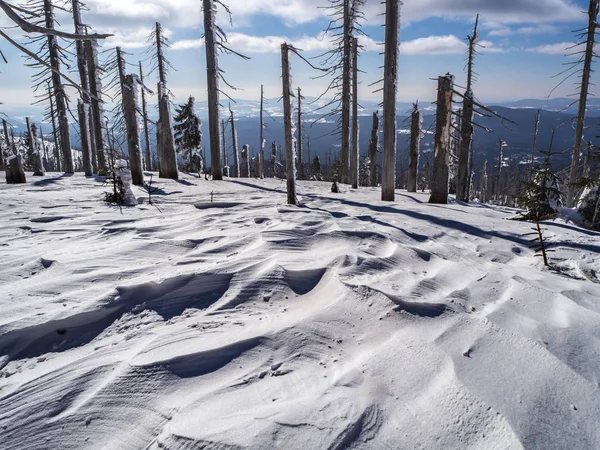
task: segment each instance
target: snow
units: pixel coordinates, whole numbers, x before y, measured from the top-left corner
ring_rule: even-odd
[[[300,206],[286,206],[285,183],[277,179],[208,181],[183,174],[179,181],[155,178],[155,204],[121,208],[100,201],[108,188],[96,179],[51,173],[22,185],[0,184],[0,249],[0,448],[5,449],[40,448],[110,448],[389,449],[412,448],[439,449],[600,448],[600,379],[600,234],[577,228],[565,218],[543,224],[548,242],[555,246],[549,271],[527,246],[531,223],[510,221],[516,210],[472,204],[428,205],[429,194],[397,191],[395,203],[381,202],[379,189],[363,188],[332,195],[329,182],[296,182]],[[136,197],[147,195],[140,187],[132,186]]]

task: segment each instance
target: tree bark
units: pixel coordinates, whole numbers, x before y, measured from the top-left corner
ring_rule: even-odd
[[[370,187],[376,187],[378,182],[377,165],[378,133],[379,135],[379,116],[378,111],[373,113],[372,130],[369,146],[370,172]]]
[[[438,78],[437,112],[436,115],[436,131],[434,143],[434,160],[433,177],[431,181],[431,195],[428,203],[443,204],[448,204],[448,194],[449,188],[448,184],[449,172],[448,162],[452,116],[452,100],[453,78],[450,74]]]
[[[222,180],[223,177],[222,172],[220,155],[219,116],[218,66],[215,38],[215,19],[214,0],[203,0],[205,44],[207,73],[208,116],[209,122],[209,133],[211,153],[211,163],[213,180]]]
[[[247,144],[244,144],[242,148],[241,155],[241,167],[240,172],[241,178],[247,178],[250,176],[249,155],[249,149]]]
[[[289,55],[289,51],[287,43],[281,45],[282,69],[283,106],[284,119],[284,132],[286,156],[287,199],[288,204],[296,205],[296,186],[295,182],[296,174],[295,160],[293,140],[292,120],[290,74]]]
[[[359,133],[358,110],[358,105],[357,101],[358,95],[358,71],[357,67],[358,55],[358,39],[354,36],[351,41],[352,57],[352,139],[352,147],[350,169],[351,173],[350,180],[353,188],[356,189],[359,187]]]
[[[299,86],[297,89],[298,95],[297,122],[298,135],[297,144],[296,150],[297,149],[298,166],[297,169],[298,175],[298,179],[304,179],[304,175],[302,155],[303,150],[302,146],[303,142],[302,135],[302,102],[301,89]]]
[[[87,126],[83,125],[82,127],[81,123],[87,123],[88,119],[86,105],[81,99],[78,99],[78,117],[80,124],[80,128],[83,134],[81,134],[81,145],[82,159],[83,169],[86,176],[92,176],[93,174],[90,151],[89,150],[89,138],[90,136],[88,132]]]
[[[228,159],[226,143],[226,134],[225,136],[226,121],[223,119],[221,122],[221,129],[222,137],[221,135],[222,151],[222,156],[224,175],[229,177],[230,175],[230,169],[228,166]]]
[[[258,167],[259,169],[259,178],[264,178],[264,145],[265,145],[263,133],[264,133],[263,109],[264,107],[264,87],[265,86],[261,85],[261,89],[260,112],[260,140],[259,163]]]
[[[151,172],[153,167],[152,162],[151,150],[149,132],[147,110],[147,105],[145,93],[145,90],[143,86],[144,82],[143,70],[141,61],[140,60],[139,65],[140,80],[142,84],[141,94],[142,106],[142,110],[143,118],[142,116],[145,142],[145,148],[146,170]]]
[[[10,154],[10,145],[8,129],[8,125],[5,119],[2,119],[4,135],[4,149],[0,149],[0,168],[5,168],[6,166],[6,159]]]
[[[123,102],[124,116],[127,134],[128,149],[132,179],[133,184],[143,186],[143,173],[141,161],[140,140],[140,132],[137,117],[137,104],[138,106],[137,93],[138,90],[137,85],[138,81],[136,75],[127,75],[123,92]]]
[[[63,166],[65,173],[74,173],[73,159],[71,149],[69,125],[67,113],[66,98],[60,75],[60,60],[58,50],[58,44],[56,36],[48,35],[48,44],[50,63],[52,70],[52,79],[57,111],[61,151],[63,158]],[[53,6],[51,0],[44,0],[44,8],[46,28],[50,29],[54,29],[54,19]]]
[[[29,150],[31,154],[31,164],[33,172],[33,176],[45,176],[45,171],[43,166],[42,157],[39,151],[37,141],[37,137],[32,130],[29,117],[26,117],[27,135],[28,136]]]
[[[407,185],[407,192],[417,192],[417,183],[418,173],[419,155],[421,135],[421,114],[418,108],[418,102],[413,105],[413,111],[411,115],[410,143],[409,156],[409,163]]]
[[[502,162],[503,154],[502,150],[504,143],[503,139],[499,139],[498,156],[498,167],[496,180],[495,187],[492,194],[495,196],[495,200],[499,200],[498,199],[500,195],[500,185],[502,169]]]
[[[352,20],[350,12],[350,0],[343,0],[343,33],[342,62],[342,75],[341,130],[341,182],[345,184],[349,184],[350,175],[349,177],[350,137],[350,119],[351,85],[351,41],[352,37],[351,32],[352,24]]]
[[[59,136],[57,131],[56,122],[56,116],[52,91],[50,84],[48,86],[48,91],[50,107],[50,117],[52,124],[53,135],[54,143],[54,150],[53,155],[56,163],[55,170],[60,172],[61,168],[60,154],[59,147]]]
[[[395,193],[396,139],[396,108],[398,57],[399,19],[399,0],[387,0],[385,18],[385,39],[383,105],[383,152],[382,175],[382,201],[395,201]]]
[[[17,184],[26,183],[26,178],[25,173],[22,166],[21,159],[21,155],[13,155],[7,159],[6,176],[6,180],[7,184]]]
[[[592,142],[587,140],[586,145],[586,151],[584,159],[583,177],[588,178],[590,174],[591,164],[591,156]]]
[[[157,135],[160,135],[160,145],[158,146],[159,152],[159,177],[177,180],[178,174],[176,157],[173,133],[171,125],[171,117],[169,95],[164,85],[159,82],[157,86],[158,88],[159,117],[157,124]]]
[[[473,124],[472,126],[474,107],[472,93],[468,91],[464,97],[463,102],[460,132],[460,140],[457,185],[456,184],[457,192],[457,199],[464,202],[468,202],[468,189],[469,161],[471,152],[473,129]]]
[[[580,88],[580,92],[575,134],[567,198],[567,206],[573,207],[575,203],[576,184],[578,176],[578,170],[583,133],[585,121],[585,115],[591,72],[591,67],[594,55],[595,36],[597,24],[597,18],[600,6],[600,0],[590,0],[588,12],[588,24],[585,55]]]
[[[91,99],[91,119],[94,123],[93,130],[98,170],[99,174],[107,174],[107,164],[105,152],[106,146],[104,135],[104,126],[103,117],[104,113],[102,105],[99,100],[102,96],[102,91],[101,70],[98,60],[98,56],[97,41],[85,41],[86,54],[88,61],[89,84],[90,92],[93,96]]]
[[[533,172],[535,161],[535,157],[537,142],[538,132],[539,126],[541,109],[538,109],[535,116],[534,125],[533,141],[532,148],[532,152],[530,164],[530,168],[529,177],[527,178],[531,179],[531,174],[532,176]]]

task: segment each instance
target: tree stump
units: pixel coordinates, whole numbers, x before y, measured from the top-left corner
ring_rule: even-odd
[[[21,159],[20,155],[14,155],[7,158],[6,176],[6,180],[7,184],[13,184],[26,183],[26,177],[22,166]]]

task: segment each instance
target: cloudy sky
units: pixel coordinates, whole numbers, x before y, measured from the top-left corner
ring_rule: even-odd
[[[471,32],[476,13],[480,13],[480,55],[477,59],[478,80],[475,89],[476,95],[485,102],[546,97],[559,80],[551,77],[564,69],[563,64],[574,59],[565,55],[565,49],[574,38],[573,30],[586,27],[585,0],[405,0],[402,12],[399,70],[399,101],[430,101],[434,98],[436,83],[430,79],[447,72],[454,74],[459,85],[464,85],[465,37]],[[241,89],[231,94],[237,98],[258,99],[262,83],[269,98],[281,96],[280,63],[280,43],[287,41],[304,50],[307,57],[317,55],[328,47],[321,34],[329,22],[325,8],[330,0],[228,0],[234,18],[232,25],[221,9],[216,19],[228,34],[231,47],[250,56],[251,60],[243,61],[233,56],[223,56],[220,61],[229,81]],[[170,75],[170,87],[179,103],[192,94],[199,100],[206,99],[206,79],[201,4],[200,0],[88,0],[84,20],[97,31],[115,33],[103,46],[108,51],[119,44],[127,53],[131,72],[136,69],[132,66],[145,58],[146,39],[155,21],[161,22],[173,44],[167,55],[176,69]],[[359,59],[362,98],[377,100],[379,96],[369,84],[381,78],[383,57],[380,53],[383,34],[380,0],[366,0],[363,30],[368,36],[362,40],[364,50]],[[9,61],[1,67],[2,100],[6,106],[22,106],[33,102],[30,86],[34,70],[23,67],[23,59],[5,41],[0,46]],[[292,58],[293,86],[301,86],[305,95],[318,95],[328,80],[314,80],[315,73],[300,59]],[[574,82],[569,82],[554,92],[553,96],[566,96],[574,91]],[[64,30],[72,30],[69,17],[62,17],[60,21]],[[11,31],[22,43],[26,40],[18,31]],[[1,18],[0,24],[8,24],[6,18]]]

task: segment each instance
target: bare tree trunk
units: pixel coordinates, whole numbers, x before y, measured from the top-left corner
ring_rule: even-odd
[[[141,90],[142,110],[142,114],[143,126],[145,141],[145,147],[146,171],[152,171],[152,161],[150,141],[148,124],[147,105],[144,86]],[[140,80],[142,84],[144,84],[144,77],[143,73],[142,64],[140,60],[139,65]]]
[[[502,169],[502,150],[504,143],[503,139],[499,139],[498,158],[498,167],[496,180],[494,192],[491,194],[495,196],[495,201],[496,199],[497,201],[501,194],[500,189],[500,185]]]
[[[271,166],[271,177],[274,178],[276,177],[275,169],[276,165],[277,157],[277,150],[276,143],[275,140],[272,144],[271,153],[270,168]]]
[[[297,145],[297,151],[298,165],[297,169],[298,175],[298,179],[304,179],[304,174],[302,156],[303,147],[302,130],[302,103],[301,88],[299,87],[297,88],[298,94],[297,123],[298,134]]]
[[[81,104],[78,103],[78,110],[79,124],[84,170],[87,177],[97,172],[97,162],[95,144],[93,138],[95,135],[94,131],[91,127],[92,122],[91,117],[91,100],[87,92],[90,92],[90,83],[88,63],[88,59],[86,54],[84,41],[77,41],[76,45],[77,63],[82,90],[80,98]],[[85,35],[85,27],[82,23],[79,0],[72,0],[72,8],[75,30],[75,34],[80,35]]]
[[[436,115],[436,131],[434,145],[434,160],[433,177],[431,181],[431,195],[428,203],[444,204],[448,204],[448,194],[449,188],[448,184],[449,172],[448,162],[452,116],[452,100],[453,78],[450,74],[438,78],[437,112]]]
[[[232,136],[233,155],[234,159],[234,177],[239,178],[240,176],[240,169],[238,149],[237,142],[237,137],[235,129],[234,114],[229,104],[230,117],[229,121],[230,120]]]
[[[597,17],[599,13],[600,4],[600,0],[589,0],[588,24],[585,55],[581,81],[579,102],[573,150],[567,199],[567,206],[573,207],[575,202],[576,186],[581,146],[585,121],[585,115],[591,72],[591,66],[594,55],[595,35],[597,27]]]
[[[373,113],[372,130],[369,146],[369,153],[370,165],[369,169],[370,173],[370,187],[376,187],[378,182],[377,165],[378,133],[379,135],[379,116],[378,111]]]
[[[249,149],[247,144],[244,144],[242,148],[241,155],[241,165],[240,172],[241,178],[247,178],[250,176],[249,157]]]
[[[351,36],[352,21],[350,9],[350,0],[344,0],[343,5],[343,33],[342,66],[342,90],[341,133],[341,182],[345,184],[349,184],[349,178],[350,134],[350,113],[351,91],[351,44],[352,34]]]
[[[283,104],[284,122],[284,131],[286,155],[287,200],[288,204],[296,205],[296,186],[295,182],[296,172],[293,140],[292,119],[290,75],[289,52],[287,42],[281,45],[282,69]]]
[[[34,173],[32,174],[35,176],[44,176],[43,167],[41,170],[40,165],[41,159],[39,156],[37,149],[36,137],[33,133],[29,117],[26,117],[27,137],[29,149],[28,149],[31,156],[31,160],[30,162]]]
[[[60,172],[61,166],[59,146],[59,136],[57,131],[56,122],[56,116],[52,91],[50,84],[48,86],[48,91],[50,107],[50,117],[52,124],[53,135],[54,143],[54,150],[53,155],[56,163],[55,170]]]
[[[409,166],[408,171],[407,192],[417,192],[417,186],[418,168],[421,133],[421,114],[418,108],[418,103],[413,103],[413,111],[411,115],[410,143],[409,156]]]
[[[66,96],[60,75],[60,60],[58,50],[58,44],[56,36],[48,35],[48,48],[51,66],[53,70],[52,75],[53,88],[56,101],[56,107],[60,137],[61,152],[63,157],[63,165],[65,173],[74,173],[73,159],[71,149],[69,125],[67,114]],[[44,8],[46,28],[54,29],[54,19],[53,6],[50,0],[44,0]]]
[[[382,174],[382,201],[394,201],[395,197],[396,135],[396,107],[397,85],[398,55],[399,21],[399,0],[386,0],[385,29],[384,83],[383,94],[383,151]]]
[[[259,173],[258,175],[260,179],[264,178],[264,145],[265,145],[263,133],[264,133],[263,109],[264,107],[264,87],[265,86],[261,85],[261,89],[260,112],[260,140],[259,163]]]
[[[352,139],[352,147],[350,168],[351,172],[350,180],[354,189],[359,188],[359,133],[358,110],[358,105],[357,101],[358,95],[358,70],[357,66],[358,56],[358,38],[353,37],[351,42],[352,56]]]
[[[140,138],[140,132],[137,117],[137,107],[138,103],[137,94],[138,89],[137,86],[138,81],[136,75],[127,75],[123,92],[123,101],[124,117],[126,126],[129,156],[132,179],[132,183],[136,185],[143,185],[143,173],[141,161]]]
[[[222,147],[222,156],[223,166],[225,171],[224,175],[230,177],[231,175],[228,160],[226,141],[225,129],[226,127],[226,122],[224,119],[220,122],[222,123],[221,130],[222,135],[221,139]]]
[[[538,109],[536,113],[534,124],[533,142],[532,147],[532,153],[531,158],[530,165],[529,180],[533,172],[535,161],[535,157],[537,141],[538,133],[540,118],[541,109]]]
[[[86,132],[81,135],[82,162],[83,166],[83,170],[86,176],[92,176],[93,174],[90,151],[89,150],[89,134],[86,126],[79,126]],[[88,118],[86,115],[86,111],[84,102],[80,99],[78,99],[78,118],[80,123],[85,123]]]
[[[10,154],[10,145],[8,129],[8,125],[5,119],[2,119],[3,125],[4,134],[5,140],[4,138],[5,147],[4,149],[0,149],[0,168],[5,168],[6,165],[5,160]]]
[[[223,177],[220,158],[219,113],[218,69],[218,64],[215,39],[215,19],[214,0],[202,0],[204,16],[205,49],[206,53],[208,105],[210,147],[211,149],[211,163],[213,180],[222,180]]]
[[[21,155],[14,155],[9,157],[7,161],[7,165],[5,174],[7,184],[15,184],[26,183],[26,176],[22,166],[21,159]]]
[[[309,167],[312,165],[312,162],[310,148],[310,136],[307,135],[307,155]]]
[[[104,126],[103,119],[104,114],[102,105],[99,100],[102,95],[101,69],[98,62],[98,58],[97,41],[89,40],[85,42],[86,54],[88,61],[89,84],[90,92],[94,97],[91,98],[91,119],[94,124],[93,128],[97,162],[98,168],[98,174],[107,174],[107,164],[105,152],[106,145],[103,130]]]

